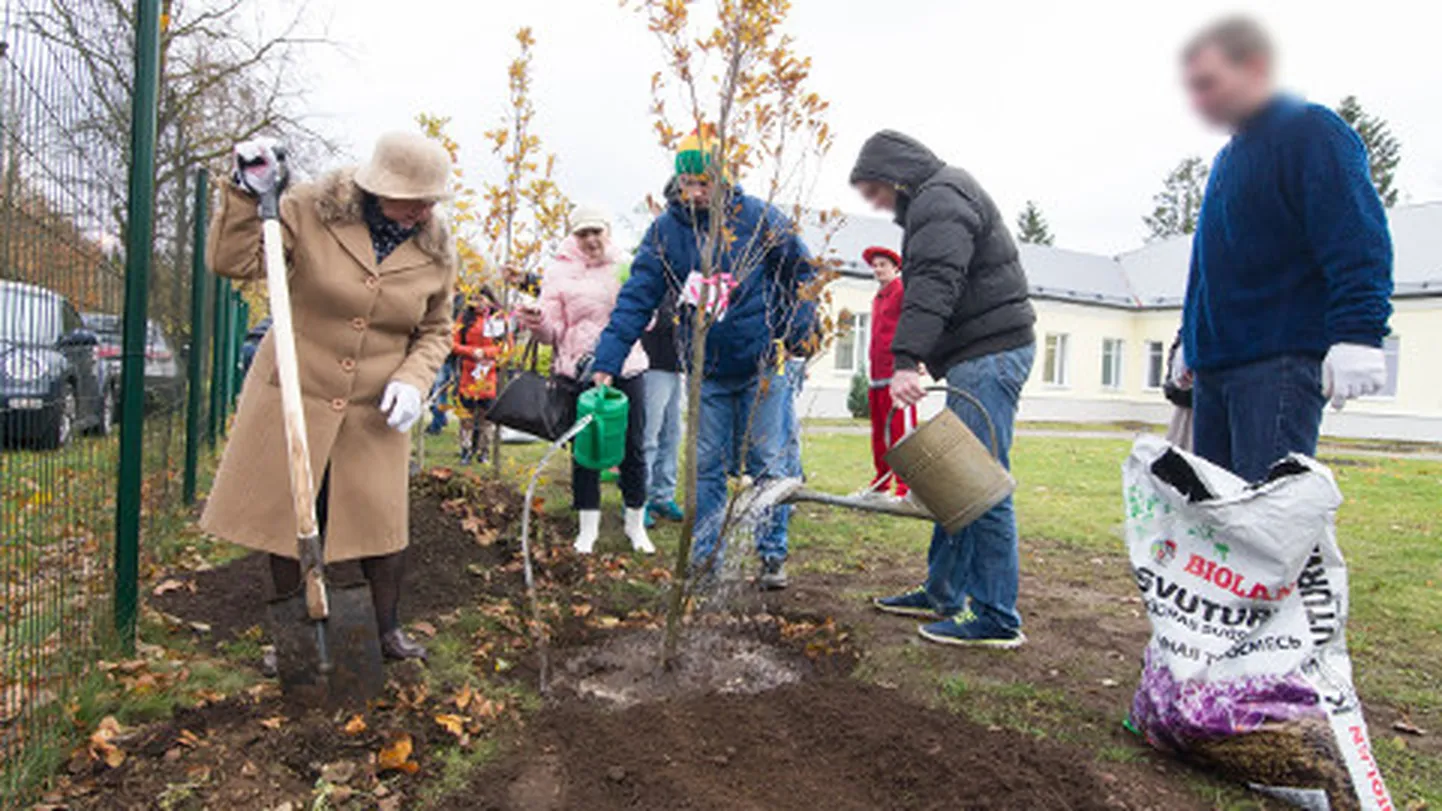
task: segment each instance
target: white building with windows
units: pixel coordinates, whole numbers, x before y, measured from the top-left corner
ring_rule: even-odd
[[[1180,238],[1150,244],[1119,256],[1109,257],[1028,244],[1020,249],[1037,311],[1038,358],[1023,394],[1021,419],[1036,421],[1093,422],[1127,421],[1165,423],[1172,410],[1160,393],[1167,351],[1178,329],[1189,264],[1190,239]],[[1349,404],[1340,414],[1328,410],[1322,429],[1327,435],[1442,442],[1442,379],[1430,347],[1442,346],[1442,202],[1398,207],[1390,212],[1396,260],[1392,334],[1387,340],[1388,382],[1382,394]],[[832,305],[840,323],[852,327],[813,363],[801,407],[808,416],[847,416],[846,397],[852,375],[866,363],[870,304],[876,288],[859,254],[873,243],[899,249],[900,229],[884,219],[852,215],[830,241],[828,251],[842,261],[842,277],[830,286]]]

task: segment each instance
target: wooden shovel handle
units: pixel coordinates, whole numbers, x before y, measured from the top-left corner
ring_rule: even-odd
[[[322,620],[328,616],[328,602],[325,591],[323,560],[310,545],[318,547],[314,476],[311,465],[294,334],[282,229],[278,215],[263,216],[278,209],[274,200],[262,201],[262,232],[269,302],[272,320],[270,331],[274,348],[281,398],[290,483],[298,533],[297,556],[301,563],[305,580],[308,612],[311,619]]]

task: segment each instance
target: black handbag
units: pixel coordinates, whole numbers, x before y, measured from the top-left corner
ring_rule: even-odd
[[[581,387],[577,380],[561,375],[542,376],[537,370],[538,346],[533,339],[527,345],[522,357],[523,365],[530,365],[509,379],[484,418],[491,423],[536,436],[553,443],[571,428],[575,420],[577,397]]]

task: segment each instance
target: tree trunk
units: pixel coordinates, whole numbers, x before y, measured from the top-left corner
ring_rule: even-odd
[[[701,393],[704,374],[707,331],[705,324],[706,305],[709,295],[707,287],[701,295],[702,300],[693,317],[690,373],[686,378],[687,394],[686,419],[683,448],[686,454],[683,472],[684,498],[684,516],[673,571],[673,586],[668,607],[662,659],[663,666],[669,667],[675,658],[689,591],[688,573],[697,524],[698,441],[700,429]]]

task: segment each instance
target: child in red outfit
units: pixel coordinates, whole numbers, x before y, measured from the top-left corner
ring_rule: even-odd
[[[863,252],[863,259],[871,267],[880,286],[872,305],[869,353],[869,368],[870,382],[868,395],[872,434],[872,446],[876,475],[873,484],[877,492],[890,492],[892,473],[883,456],[892,444],[917,424],[917,414],[915,406],[899,410],[887,425],[892,406],[890,382],[894,367],[891,345],[901,313],[903,298],[903,284],[901,276],[901,258],[895,251],[882,247],[870,247]],[[908,486],[896,478],[896,495],[903,498],[908,494]]]

